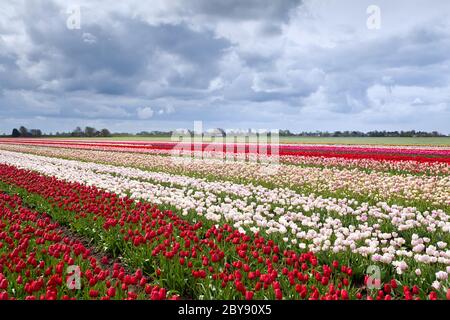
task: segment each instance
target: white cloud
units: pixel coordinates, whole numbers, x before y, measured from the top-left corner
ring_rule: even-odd
[[[208,89],[210,91],[215,91],[223,88],[225,84],[224,84],[223,80],[219,77],[217,77],[210,81]]]
[[[139,119],[143,119],[143,120],[152,118],[154,113],[153,109],[150,107],[145,107],[141,108],[138,108],[137,113]]]
[[[424,104],[424,102],[421,98],[417,97],[413,100],[412,105],[420,105]]]
[[[175,108],[171,105],[169,105],[171,104],[167,105],[158,110],[158,114],[160,115],[164,115],[165,114],[169,115],[175,112]]]
[[[88,32],[86,32],[82,34],[83,43],[84,42],[89,44],[93,44],[97,42],[97,38],[92,34]]]

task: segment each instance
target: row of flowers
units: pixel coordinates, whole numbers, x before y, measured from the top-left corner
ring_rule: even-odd
[[[304,196],[287,189],[269,189],[259,186],[234,184],[227,182],[209,182],[205,180],[167,174],[147,172],[138,169],[118,167],[13,153],[2,152],[0,162],[14,164],[22,168],[36,170],[47,175],[71,181],[94,185],[121,195],[129,194],[132,198],[149,200],[154,203],[172,205],[186,215],[192,212],[216,223],[224,221],[230,223],[242,233],[260,232],[282,240],[292,247],[298,247],[338,258],[342,256],[362,256],[363,260],[358,267],[363,270],[370,262],[391,265],[395,272],[405,278],[419,278],[423,273],[429,275],[439,274],[437,278],[423,277],[422,281],[429,286],[434,281],[433,285],[437,288],[443,287],[448,277],[450,261],[450,251],[447,244],[450,240],[450,224],[448,215],[443,210],[421,211],[410,207],[390,206],[382,202],[375,206],[353,200],[316,197],[312,195]]]
[[[344,157],[305,156],[297,155],[292,156],[286,155],[280,155],[276,157],[250,154],[232,154],[215,151],[210,151],[194,152],[182,150],[177,152],[177,156],[184,156],[188,155],[197,158],[223,159],[237,161],[256,161],[268,163],[273,163],[278,162],[286,164],[292,164],[304,166],[335,167],[352,169],[354,168],[373,171],[378,171],[396,173],[407,173],[437,175],[450,175],[450,164],[445,162],[435,161],[429,161],[405,160],[399,161],[384,159],[370,159],[365,158],[359,159]],[[44,147],[49,146],[53,148],[63,148],[120,152],[126,152],[149,153],[154,155],[167,156],[174,155],[174,151],[170,149],[121,149],[119,144],[115,148],[106,147],[102,144],[88,145],[84,144],[60,143],[53,142],[52,144],[35,142],[31,145]],[[14,141],[10,144],[3,144],[0,140],[0,146],[15,150],[30,150],[30,146],[14,143]]]
[[[420,176],[409,174],[400,174],[394,175],[388,172],[366,172],[355,169],[341,169],[334,167],[303,167],[292,165],[265,164],[250,162],[228,162],[212,159],[196,159],[177,157],[160,156],[145,154],[127,153],[87,150],[78,150],[58,148],[10,146],[2,145],[1,149],[45,155],[53,157],[59,157],[115,164],[113,165],[134,166],[149,170],[191,175],[213,177],[220,180],[225,179],[234,181],[261,182],[279,187],[301,188],[303,192],[325,194],[333,193],[351,197],[360,196],[368,197],[377,201],[385,201],[395,197],[416,206],[422,202],[426,202],[426,206],[448,207],[450,203],[450,176]]]
[[[383,159],[379,160],[371,159],[351,159],[342,157],[338,158],[334,157],[294,156],[284,156],[280,159],[283,163],[324,167],[352,168],[363,169],[373,171],[378,171],[396,173],[410,173],[436,175],[450,175],[450,164],[442,162],[424,162],[412,160],[406,161],[396,161]]]
[[[118,263],[112,263],[107,256],[96,255],[81,242],[69,236],[59,224],[51,220],[49,216],[31,210],[24,206],[20,197],[0,193],[0,300],[13,299],[23,299],[27,300],[44,299],[48,300],[61,299],[65,300],[82,299],[155,299],[159,300],[167,298],[167,290],[163,288],[149,284],[147,279],[139,269],[134,273],[127,272],[123,266]]]
[[[99,247],[105,248],[114,255],[121,255],[132,267],[141,267],[145,274],[152,274],[153,279],[188,298],[277,299],[347,299],[351,298],[394,299],[445,298],[445,293],[420,289],[417,285],[402,285],[399,281],[392,279],[379,288],[366,291],[367,276],[357,280],[352,268],[337,261],[323,265],[312,252],[302,253],[285,247],[283,243],[269,240],[258,234],[246,235],[228,225],[209,225],[193,219],[186,220],[169,210],[161,210],[150,204],[138,202],[77,183],[70,183],[50,177],[0,164],[0,178],[11,187],[10,191],[25,194],[28,203],[47,208],[53,219],[63,221],[80,234],[90,238]],[[17,281],[2,280],[12,276],[8,268],[0,281],[0,290],[17,291],[21,284]],[[139,278],[144,276],[137,271],[135,277],[122,275],[124,285],[135,285]],[[120,277],[120,271],[114,268],[113,277]],[[90,288],[89,296],[97,297],[97,293]],[[8,217],[21,218],[7,213]],[[360,279],[361,285],[354,285]],[[12,240],[2,240],[2,244]],[[6,229],[14,231],[17,227]],[[47,220],[43,225],[50,225]]]
[[[0,175],[2,180],[27,190],[29,198],[33,199],[32,195],[37,194],[48,201],[51,215],[54,219],[63,220],[85,236],[90,237],[101,247],[108,248],[109,252],[122,255],[130,265],[141,266],[145,273],[150,273],[154,279],[168,285],[170,289],[180,292],[188,298],[261,298],[280,299],[284,297],[317,299],[321,298],[348,299],[350,294],[356,295],[349,287],[352,270],[345,266],[341,266],[336,262],[333,266],[319,265],[316,257],[311,253],[300,254],[288,250],[282,251],[278,245],[257,235],[247,236],[227,225],[207,227],[200,222],[190,223],[170,211],[160,211],[156,207],[104,192],[92,187],[85,187],[79,184],[65,182],[33,173],[0,165]],[[14,285],[10,289],[16,291],[18,285],[17,281],[10,281]],[[40,203],[38,198],[34,198],[34,204]],[[127,282],[135,283],[134,278]],[[10,271],[5,273],[11,278]]]
[[[223,147],[224,151],[229,149],[232,150],[232,145],[236,149],[248,150],[246,152],[258,152],[254,147],[258,145],[263,146],[265,141],[252,140],[251,138],[246,142],[240,142],[239,138],[235,141],[231,142],[225,139],[212,142],[205,142],[201,143],[193,142],[189,139],[181,140],[180,142],[160,141],[147,142],[143,141],[113,141],[79,140],[60,140],[38,139],[2,139],[3,142],[10,143],[37,144],[47,145],[90,146],[119,147],[150,149],[168,149],[179,148],[197,150],[202,150],[219,147]],[[330,154],[379,154],[407,156],[407,155],[414,156],[450,157],[450,147],[414,146],[402,146],[356,145],[332,145],[292,144],[279,143],[274,146],[282,153],[308,152]],[[271,144],[266,142],[266,148],[271,149]]]

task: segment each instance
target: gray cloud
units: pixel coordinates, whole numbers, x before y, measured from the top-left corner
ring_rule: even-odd
[[[114,25],[91,24],[83,25],[82,30],[69,30],[55,26],[49,29],[45,25],[33,23],[36,15],[55,16],[57,23],[61,25],[65,23],[59,9],[50,4],[46,9],[36,10],[32,7],[28,8],[26,29],[33,46],[28,56],[31,61],[44,64],[49,71],[46,78],[58,81],[60,90],[71,91],[87,90],[102,94],[124,95],[131,94],[141,81],[150,79],[167,81],[167,87],[204,88],[208,86],[210,80],[218,71],[215,64],[229,44],[226,40],[213,37],[211,32],[196,32],[184,24],[176,25],[165,24],[154,26],[133,18],[116,15]],[[161,65],[167,63],[176,63],[179,67],[186,66],[177,70],[170,65]],[[86,42],[86,35],[89,35],[90,42]],[[174,61],[163,60],[167,56]],[[166,70],[165,78],[161,78]]]
[[[277,1],[267,0],[249,0],[245,1],[237,0],[213,1],[203,0],[194,0],[189,2],[188,10],[194,14],[201,14],[214,17],[235,20],[258,20],[262,19],[282,21],[288,19],[290,11],[301,4],[301,0],[281,0]]]
[[[209,1],[205,0],[179,1],[157,1],[151,6],[132,0],[128,6],[104,1],[81,1],[81,30],[66,29],[66,3],[61,0],[44,0],[29,2],[9,0],[5,2],[0,21],[0,131],[7,131],[23,123],[53,130],[66,130],[75,125],[109,125],[119,131],[134,131],[150,126],[160,129],[188,126],[195,120],[203,120],[210,124],[225,127],[287,127],[293,130],[398,129],[449,130],[445,118],[450,119],[450,30],[450,26],[444,14],[450,7],[447,2],[435,0],[432,6],[419,1],[379,2],[382,12],[382,27],[379,31],[368,30],[365,25],[367,1],[348,0],[327,6],[311,1]]]

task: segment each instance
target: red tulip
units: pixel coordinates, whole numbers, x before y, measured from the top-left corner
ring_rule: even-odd
[[[108,287],[107,294],[108,296],[112,298],[113,297],[115,297],[116,293],[116,289],[114,287],[110,287],[109,289]]]
[[[282,291],[279,289],[275,289],[275,296],[277,300],[282,300]]]
[[[412,289],[412,293],[415,294],[419,294],[419,289],[415,284]]]
[[[246,291],[245,295],[245,299],[248,300],[252,300],[254,295],[254,292],[252,291]]]
[[[398,288],[397,287],[397,281],[394,279],[392,279],[390,283],[391,283],[391,287],[394,289]]]
[[[98,297],[99,293],[97,290],[95,290],[91,289],[89,292],[89,296],[92,298],[94,298]]]
[[[6,278],[5,278],[1,280],[0,283],[0,289],[6,290],[8,287],[8,282]]]
[[[349,284],[349,282],[347,278],[344,278],[342,281],[342,282],[344,286],[348,286]]]
[[[0,300],[8,300],[9,297],[7,292],[0,292]]]

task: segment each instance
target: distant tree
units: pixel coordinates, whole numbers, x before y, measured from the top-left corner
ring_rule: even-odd
[[[82,137],[84,134],[83,130],[78,126],[79,127],[77,127],[72,131],[71,136],[76,137]]]
[[[107,129],[105,128],[101,130],[100,135],[102,137],[110,137],[111,135],[110,131]]]
[[[91,137],[95,136],[95,135],[97,131],[95,128],[87,126],[88,127],[85,127],[84,133],[86,137]]]
[[[20,135],[22,137],[28,137],[30,135],[27,128],[23,126],[22,125],[19,129]]]
[[[282,136],[292,136],[292,134],[289,130],[285,129],[287,130],[279,130],[279,135]]]
[[[42,135],[42,131],[39,129],[31,129],[29,133],[30,136],[35,137],[41,137]]]
[[[14,128],[12,132],[12,137],[16,138],[21,136],[21,134],[19,130],[15,128]]]

